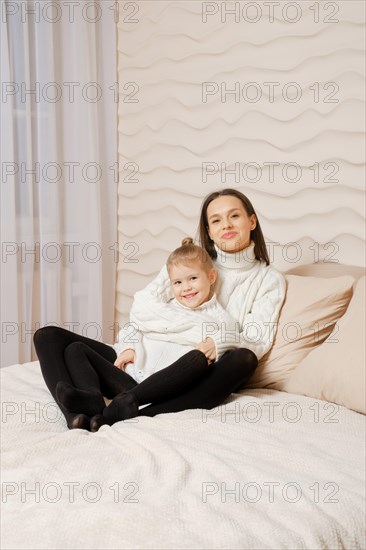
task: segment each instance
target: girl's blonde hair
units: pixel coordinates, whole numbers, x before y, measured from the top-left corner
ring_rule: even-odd
[[[213,263],[211,258],[204,248],[194,244],[192,238],[187,237],[182,240],[181,246],[174,250],[169,256],[166,264],[168,273],[173,265],[184,264],[191,264],[199,262],[201,268],[207,272],[214,267]]]

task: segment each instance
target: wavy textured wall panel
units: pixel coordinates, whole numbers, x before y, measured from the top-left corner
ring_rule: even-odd
[[[365,221],[364,198],[365,174],[365,3],[360,1],[316,2],[283,2],[271,8],[263,2],[140,1],[120,2],[118,31],[119,45],[119,158],[120,166],[118,239],[122,253],[118,267],[117,300],[117,322],[126,323],[134,293],[148,283],[163,265],[169,253],[187,235],[195,236],[201,202],[209,192],[225,187],[234,187],[247,194],[256,210],[276,268],[283,270],[313,261],[335,261],[365,266]]]

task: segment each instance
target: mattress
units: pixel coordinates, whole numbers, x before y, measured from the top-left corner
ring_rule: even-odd
[[[2,457],[2,503],[1,548],[6,549],[330,549],[365,549],[365,416],[328,402],[274,390],[259,389],[233,394],[218,408],[210,410],[192,410],[130,420],[103,427],[96,433],[67,429],[65,421],[43,381],[38,361],[1,369],[2,405],[1,433]]]

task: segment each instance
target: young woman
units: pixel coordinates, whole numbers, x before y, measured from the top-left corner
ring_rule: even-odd
[[[132,340],[130,326],[121,330],[118,338],[119,342],[132,346],[129,362],[124,370],[139,383],[130,390],[119,393],[101,413],[103,397],[99,383],[92,387],[93,380],[97,382],[95,372],[100,379],[108,377],[109,370],[118,368],[111,365],[110,369],[95,367],[86,361],[80,361],[77,349],[73,358],[74,344],[67,352],[67,365],[71,378],[78,381],[77,388],[64,381],[59,381],[56,386],[56,395],[59,402],[71,412],[85,413],[85,405],[90,411],[93,404],[95,415],[91,418],[90,425],[92,431],[96,431],[103,424],[111,425],[116,422],[137,416],[140,406],[163,401],[181,394],[209,372],[209,365],[215,362],[216,368],[223,356],[240,347],[238,323],[218,303],[214,290],[217,274],[212,260],[205,249],[194,244],[192,238],[185,238],[181,246],[171,253],[166,263],[174,298],[169,303],[168,314],[164,320],[156,320],[156,325],[153,332],[134,331]],[[245,360],[252,354],[252,369],[258,361],[253,353],[245,349],[233,356],[225,356],[225,362],[232,360],[233,364],[241,357]],[[174,333],[167,334],[166,329],[173,321],[179,329]],[[86,403],[88,392],[90,396],[89,404]],[[185,408],[192,408],[188,401]],[[96,402],[96,393],[100,398]]]
[[[139,411],[138,415],[153,416],[160,413],[175,412],[191,408],[212,408],[220,404],[234,391],[247,382],[253,373],[259,360],[271,347],[276,330],[276,323],[285,295],[285,278],[270,265],[265,243],[258,219],[252,205],[245,195],[233,189],[225,189],[211,194],[203,201],[199,229],[201,244],[212,258],[218,274],[216,293],[220,304],[240,325],[240,349],[232,350],[207,369],[207,360],[203,350],[197,349],[179,359],[182,379],[185,379],[187,365],[195,364],[205,374],[194,384],[181,383],[182,391],[167,399],[159,399]],[[131,344],[122,342],[112,347],[57,327],[45,327],[35,332],[34,343],[46,384],[65,416],[69,428],[93,429],[88,416],[88,406],[94,415],[96,407],[102,408],[99,392],[95,392],[96,384],[100,383],[101,394],[112,399],[118,394],[134,389],[134,395],[139,394],[136,380],[120,369],[131,361]],[[168,302],[173,298],[166,266],[164,266],[154,281],[135,294],[130,318],[143,332],[154,332],[156,325],[167,320],[171,306]],[[67,368],[68,357],[74,363],[77,351],[81,362],[89,361],[94,367],[94,379],[90,381],[90,390],[79,390],[78,399],[84,413],[71,412],[61,403],[56,394],[56,387],[60,380],[78,386],[77,373],[72,381]],[[167,323],[164,333],[172,337],[181,329],[181,321]],[[151,377],[150,398],[155,388],[159,397],[159,380],[165,371],[160,371]],[[138,402],[153,402],[145,395],[137,396]],[[94,390],[95,403],[91,403]],[[81,386],[85,388],[84,377]],[[149,378],[144,383],[146,388]]]

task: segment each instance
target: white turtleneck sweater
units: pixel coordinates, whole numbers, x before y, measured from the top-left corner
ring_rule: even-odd
[[[284,276],[270,265],[256,259],[254,253],[254,241],[242,251],[231,254],[223,251],[215,246],[217,257],[213,262],[218,272],[218,278],[215,289],[216,298],[194,310],[181,305],[174,298],[166,266],[163,267],[155,279],[142,290],[135,293],[130,315],[130,320],[144,337],[148,334],[149,341],[158,344],[161,353],[164,342],[185,346],[184,354],[204,339],[203,335],[209,336],[214,340],[218,358],[228,349],[242,347],[252,350],[259,360],[271,348],[277,328],[277,322],[280,310],[285,297],[286,287]],[[150,363],[150,354],[143,358],[142,346],[138,345],[141,340],[136,332],[134,338],[138,342],[131,342],[131,338],[126,338],[126,329],[122,329],[118,336],[118,342],[112,346],[118,354],[125,349],[134,348],[136,352],[137,371],[144,371],[142,367],[146,360]],[[217,326],[208,325],[213,315]],[[132,375],[130,364],[125,371]],[[215,310],[209,308],[215,304],[219,307]],[[236,325],[236,332],[233,328],[232,319]],[[137,349],[136,344],[140,350],[140,357]],[[151,366],[147,369],[152,374]]]

